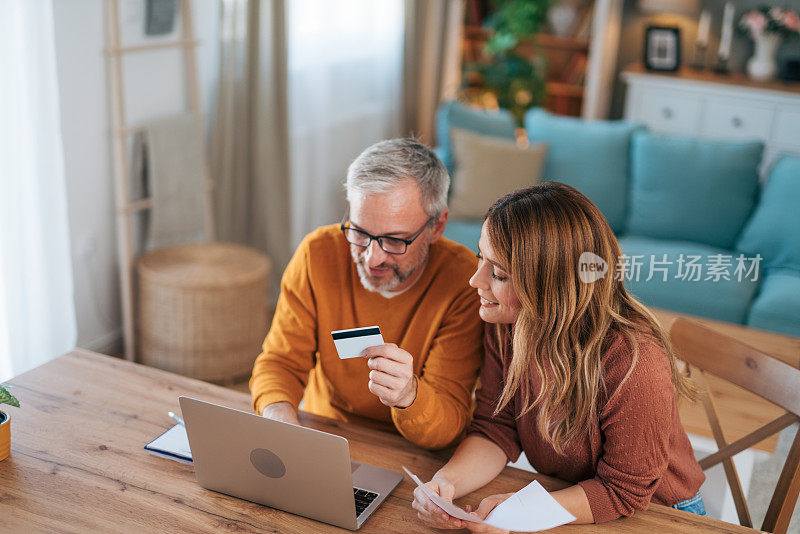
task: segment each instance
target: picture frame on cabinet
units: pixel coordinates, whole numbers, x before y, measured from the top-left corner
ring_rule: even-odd
[[[647,26],[645,33],[644,58],[644,65],[648,70],[661,71],[676,71],[680,66],[680,29],[676,27],[658,26]]]

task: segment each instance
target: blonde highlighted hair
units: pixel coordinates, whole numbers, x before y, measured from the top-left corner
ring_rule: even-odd
[[[662,345],[670,362],[673,384],[677,393],[693,399],[697,389],[679,369],[667,335],[651,312],[627,292],[619,275],[621,249],[605,218],[594,204],[576,189],[558,182],[547,182],[516,191],[501,198],[489,209],[486,220],[489,242],[498,261],[508,275],[522,307],[513,329],[512,355],[504,387],[495,414],[508,404],[519,390],[523,391],[520,416],[538,407],[537,427],[541,435],[561,454],[565,445],[588,433],[598,408],[598,399],[603,383],[601,360],[609,340],[621,333],[633,349],[633,356],[626,380],[638,360],[638,337],[645,333]],[[579,275],[580,256],[588,251],[603,259],[609,265],[606,274],[592,282],[582,282]],[[498,345],[503,351],[511,325],[498,325]],[[534,398],[534,382],[540,385]]]

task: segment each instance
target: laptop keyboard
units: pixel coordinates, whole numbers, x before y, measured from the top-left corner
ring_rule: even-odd
[[[361,515],[364,511],[379,495],[376,493],[372,492],[362,489],[354,487],[353,489],[354,493],[356,512],[357,517]]]

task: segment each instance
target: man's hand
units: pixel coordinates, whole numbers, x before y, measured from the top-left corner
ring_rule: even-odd
[[[301,426],[298,417],[297,412],[291,403],[283,401],[270,404],[265,407],[262,413],[264,417],[278,421],[292,424],[297,426]]]
[[[484,499],[480,502],[479,507],[471,514],[484,521],[494,508],[514,494],[515,493],[509,493],[505,494],[499,494],[490,496]],[[469,531],[474,533],[497,534],[508,534],[508,530],[501,529],[485,524],[474,523],[465,521],[465,526]]]
[[[417,397],[417,385],[416,378],[413,373],[413,356],[406,351],[400,348],[395,344],[391,343],[367,348],[362,352],[362,356],[368,359],[367,363],[370,370],[368,388],[384,405],[401,408],[405,408],[411,405]]]

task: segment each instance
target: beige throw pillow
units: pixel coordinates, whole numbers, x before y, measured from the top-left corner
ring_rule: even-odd
[[[539,183],[548,147],[543,143],[533,144],[526,148],[521,148],[512,140],[476,134],[466,130],[452,129],[451,133],[455,167],[452,195],[450,201],[450,216],[456,218],[482,219],[490,206],[502,196],[517,189]]]

